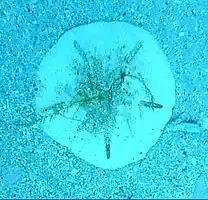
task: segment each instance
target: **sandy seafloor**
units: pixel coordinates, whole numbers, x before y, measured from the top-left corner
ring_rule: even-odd
[[[208,117],[208,0],[183,0],[148,0],[90,0],[86,1],[82,0],[58,1],[34,0],[25,2],[18,0],[17,2],[1,0],[0,5],[0,198],[113,198],[208,198],[208,133],[206,121]],[[62,34],[72,28],[84,24],[99,21],[116,21],[128,22],[141,27],[150,32],[156,39],[167,56],[176,82],[176,105],[173,111],[173,116],[177,119],[175,125],[170,126],[161,136],[155,146],[151,148],[145,159],[116,170],[105,170],[91,165],[72,154],[69,149],[58,144],[45,134],[28,127],[16,125],[12,122],[19,119],[31,110],[23,106],[33,101],[35,97],[37,88],[36,78],[38,67],[44,55],[57,41]]]

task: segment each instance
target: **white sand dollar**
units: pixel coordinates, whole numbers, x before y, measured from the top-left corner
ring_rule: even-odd
[[[146,31],[140,28],[127,23],[119,22],[98,22],[91,24],[85,25],[74,28],[65,33],[46,55],[40,66],[38,76],[41,82],[40,91],[36,99],[36,108],[39,115],[43,130],[57,142],[70,148],[73,153],[77,156],[96,166],[107,169],[116,169],[144,158],[149,149],[155,144],[162,132],[166,123],[170,119],[173,107],[175,103],[175,90],[174,79],[168,61],[160,48],[152,36]]]

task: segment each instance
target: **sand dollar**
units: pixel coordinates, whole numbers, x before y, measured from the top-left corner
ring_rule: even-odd
[[[171,117],[172,109],[175,103],[175,88],[174,79],[167,59],[155,40],[148,32],[140,28],[124,22],[97,22],[91,24],[83,25],[72,29],[65,33],[50,50],[46,55],[42,61],[39,68],[38,77],[41,82],[40,90],[36,98],[36,108],[43,131],[59,143],[70,148],[75,155],[96,166],[107,169],[116,169],[144,158],[149,149],[154,145],[160,136],[166,124]]]

